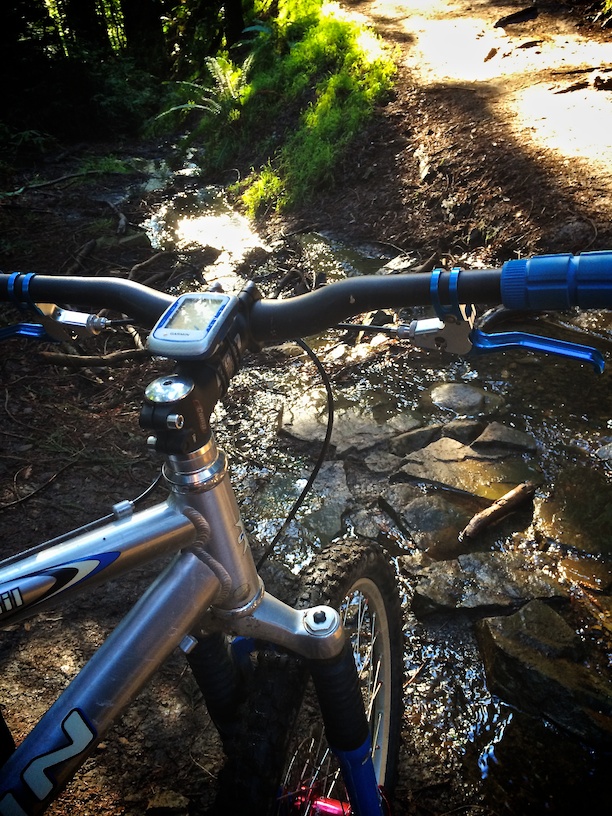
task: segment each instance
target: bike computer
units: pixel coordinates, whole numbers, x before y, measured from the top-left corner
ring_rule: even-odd
[[[218,293],[204,292],[182,295],[163,313],[151,332],[147,341],[147,346],[152,353],[173,359],[205,358],[211,356],[224,337],[236,314],[239,302],[236,297]]]

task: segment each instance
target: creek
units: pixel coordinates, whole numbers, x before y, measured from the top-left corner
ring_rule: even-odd
[[[569,360],[512,351],[463,359],[396,343],[383,334],[356,338],[337,331],[309,340],[331,375],[337,414],[331,457],[268,564],[267,581],[290,585],[318,548],[354,533],[380,539],[394,556],[404,600],[406,696],[398,799],[437,812],[458,807],[464,813],[563,813],[597,804],[606,790],[612,739],[612,688],[609,644],[612,640],[612,550],[611,527],[612,397],[608,370],[598,377],[590,367]],[[325,399],[315,371],[296,345],[286,344],[249,359],[216,417],[216,434],[231,458],[234,479],[253,544],[261,549],[271,540],[307,479],[325,432]],[[305,233],[265,243],[227,203],[222,189],[194,187],[165,201],[144,226],[154,248],[179,250],[198,245],[210,251],[211,262],[201,271],[205,283],[236,293],[250,277],[268,297],[277,294],[280,279],[294,287],[359,274],[400,271],[419,261],[386,246],[347,246],[332,236]],[[595,312],[531,319],[528,330],[609,350],[612,336],[608,315]],[[460,540],[459,533],[474,514],[518,483],[535,482],[535,499],[470,541]]]

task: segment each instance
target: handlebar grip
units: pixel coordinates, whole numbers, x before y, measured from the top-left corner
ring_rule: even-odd
[[[570,254],[549,255],[509,261],[503,265],[501,277],[502,304],[510,309],[533,310],[565,309],[575,306],[586,309],[593,308],[612,308],[612,251],[599,251],[575,256]]]

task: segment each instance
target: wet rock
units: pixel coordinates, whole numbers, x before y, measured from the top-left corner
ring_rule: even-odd
[[[472,443],[472,447],[478,450],[503,449],[510,450],[536,452],[537,447],[535,439],[530,435],[514,428],[502,424],[498,422],[493,422],[486,427],[480,436],[475,439]]]
[[[342,531],[343,526],[342,517],[349,508],[352,502],[352,496],[348,488],[343,462],[330,462],[323,465],[316,479],[314,489],[314,500],[310,503],[309,510],[302,512],[301,516],[303,525],[316,537],[326,542],[331,540]]]
[[[450,421],[443,426],[441,435],[449,437],[465,444],[470,444],[482,433],[486,426],[486,422],[482,421],[463,419],[456,419]]]
[[[413,499],[396,512],[399,518],[401,527],[405,530],[417,548],[425,552],[434,559],[444,559],[453,558],[465,551],[465,545],[458,541],[458,531],[462,529],[470,518],[470,513],[460,509],[440,496],[421,496]]]
[[[365,450],[388,440],[397,435],[419,426],[420,420],[407,413],[399,415],[388,421],[379,421],[355,407],[336,410],[332,438],[332,442],[338,455],[343,456],[350,450]],[[283,432],[300,440],[319,443],[324,439],[327,425],[327,408],[325,394],[321,389],[315,389],[303,395],[294,405],[284,407],[281,423]]]
[[[533,601],[509,617],[487,619],[479,623],[477,628],[490,690],[507,702],[532,715],[542,716],[578,737],[591,743],[612,746],[612,685],[609,678],[581,663],[582,644],[578,636],[556,612],[540,601]]]
[[[410,454],[394,478],[402,478],[423,479],[439,483],[486,498],[497,499],[514,487],[526,481],[541,481],[541,474],[536,464],[508,450],[477,450],[449,437],[442,437],[421,450]]]
[[[462,416],[475,416],[493,413],[503,406],[504,402],[500,396],[493,394],[475,386],[463,383],[443,383],[432,388],[429,394],[432,403],[438,407]]]
[[[421,618],[434,613],[462,610],[482,614],[495,610],[506,612],[535,599],[564,598],[568,596],[568,590],[564,589],[551,577],[541,571],[536,571],[520,553],[474,553],[461,555],[455,560],[436,563],[423,573],[416,586],[413,601],[413,612]]]
[[[388,526],[388,519],[376,508],[362,508],[351,514],[348,521],[355,534],[362,537],[373,540],[378,540],[381,534],[384,534],[385,530]]]
[[[569,467],[557,477],[553,492],[549,496],[537,498],[534,503],[534,523],[538,532],[543,538],[555,542],[566,550],[573,550],[612,561],[612,537],[610,531],[612,524],[612,488],[605,475],[587,463]]]
[[[442,428],[440,425],[432,425],[410,430],[395,437],[389,442],[389,448],[394,455],[398,456],[404,456],[426,446],[440,435]]]
[[[596,455],[601,459],[605,461],[612,461],[612,443],[609,443],[599,448],[596,452]]]
[[[402,458],[386,451],[375,451],[365,457],[364,461],[368,469],[375,473],[388,474],[392,473],[398,470],[402,463]]]
[[[584,587],[601,591],[609,590],[612,586],[612,562],[591,558],[581,557],[577,554],[568,554],[559,561],[559,570],[566,580]]]

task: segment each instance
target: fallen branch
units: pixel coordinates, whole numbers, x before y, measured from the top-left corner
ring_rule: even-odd
[[[469,523],[459,535],[460,541],[466,538],[474,538],[484,529],[516,509],[528,500],[532,498],[535,492],[535,484],[528,482],[519,485],[494,502],[487,508],[473,516]]]
[[[46,488],[54,482],[60,474],[73,465],[78,459],[80,455],[79,454],[63,466],[42,484],[27,494],[0,506],[0,512],[17,506],[25,502]],[[15,480],[17,475],[16,473]]]
[[[133,349],[131,350],[121,350],[98,356],[92,355],[75,355],[56,352],[39,352],[40,356],[44,361],[54,365],[63,365],[69,367],[79,368],[96,367],[114,367],[135,359],[140,359],[144,357],[150,357],[150,353],[145,349]]]
[[[165,257],[169,254],[166,252],[160,252],[153,255],[147,259],[133,266],[130,270],[128,274],[128,280],[134,280],[137,274],[142,270],[163,256]]]
[[[48,181],[27,183],[18,189],[13,191],[0,193],[0,198],[14,197],[31,190],[35,190],[59,184],[63,182],[92,175],[101,175],[105,171],[97,170],[90,170],[68,174],[62,176]]]

